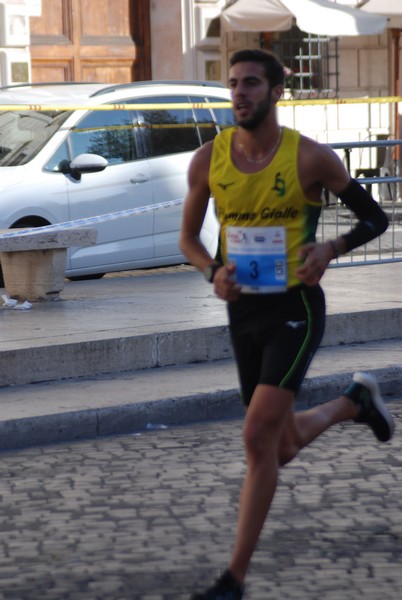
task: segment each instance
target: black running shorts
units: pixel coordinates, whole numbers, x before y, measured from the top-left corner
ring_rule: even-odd
[[[243,401],[245,405],[249,404],[257,384],[267,384],[285,388],[297,393],[302,383],[307,370],[323,336],[325,324],[325,296],[320,286],[312,287],[301,285],[290,289],[285,293],[262,295],[242,294],[237,302],[228,303],[229,324],[233,348],[238,370]]]

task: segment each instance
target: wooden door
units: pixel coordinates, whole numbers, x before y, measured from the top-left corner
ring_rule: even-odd
[[[150,17],[149,0],[42,0],[42,16],[30,18],[31,42],[32,82],[84,81],[114,83],[124,83],[139,80],[151,79],[150,36]]]

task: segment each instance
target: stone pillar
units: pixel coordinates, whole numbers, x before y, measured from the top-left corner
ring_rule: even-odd
[[[5,288],[10,298],[22,301],[46,301],[59,299],[59,292],[64,288],[64,282],[67,248],[52,249],[11,252],[1,252],[0,257]]]

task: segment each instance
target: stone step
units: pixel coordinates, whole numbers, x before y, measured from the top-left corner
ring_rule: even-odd
[[[184,425],[202,420],[241,417],[244,411],[239,398],[236,369],[232,358],[208,362],[129,371],[122,373],[32,385],[18,385],[0,389],[0,449],[5,449],[118,434],[136,433],[151,428]],[[310,407],[335,397],[342,393],[355,371],[369,370],[377,376],[385,399],[402,396],[402,338],[397,339],[320,348],[310,368],[298,399],[298,408]]]
[[[102,374],[123,372],[160,367],[226,359],[233,357],[227,325],[203,326],[166,331],[158,331],[141,334],[128,328],[124,332],[100,331],[95,335],[84,337],[78,333],[51,338],[47,337],[39,337],[33,340],[0,345],[0,387],[78,377],[89,377]],[[402,337],[402,310],[389,308],[381,310],[343,313],[328,315],[326,330],[322,343],[323,347],[392,339]]]

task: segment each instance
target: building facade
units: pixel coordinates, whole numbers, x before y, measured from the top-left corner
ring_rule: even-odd
[[[151,78],[150,0],[5,0],[0,6],[0,26],[2,35],[0,41],[1,63],[0,72],[2,85],[16,84],[24,82],[76,81],[126,82]]]
[[[272,33],[224,32],[220,25],[220,12],[231,0],[6,0],[0,4],[0,72],[1,86],[26,82],[94,81],[122,83],[138,80],[210,80],[226,83],[228,58],[233,51],[242,47],[263,47],[272,49],[281,55],[290,73],[285,98],[296,100],[296,105],[280,108],[282,121],[322,141],[336,142],[394,137],[400,131],[398,103],[370,103],[369,99],[400,95],[400,57],[399,38],[396,49],[391,28],[376,36],[342,37],[336,40],[318,39],[294,28],[288,32]],[[368,98],[367,103],[338,106],[336,98]],[[315,99],[316,106],[301,104],[305,99]]]

